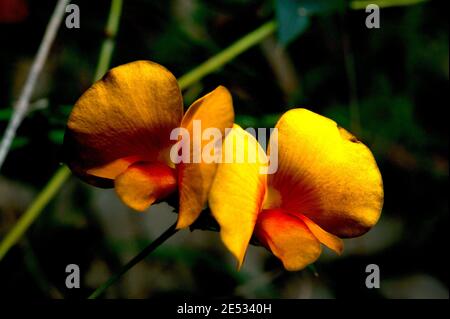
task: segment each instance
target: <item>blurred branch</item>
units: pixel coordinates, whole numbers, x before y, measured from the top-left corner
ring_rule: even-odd
[[[8,153],[13,140],[20,125],[28,112],[30,103],[30,99],[39,75],[47,59],[49,52],[58,30],[64,15],[66,6],[69,4],[70,0],[59,0],[48,24],[46,30],[31,68],[18,100],[14,107],[14,110],[3,137],[0,146],[0,170]]]
[[[168,229],[152,242],[137,255],[132,259],[125,265],[105,283],[94,291],[87,299],[95,299],[102,295],[106,290],[108,288],[112,285],[118,280],[130,269],[146,257],[157,248],[173,235],[179,231],[176,227],[176,223],[172,224]]]
[[[70,170],[66,167],[63,167],[56,173],[48,184],[29,207],[25,212],[7,235],[5,236],[0,244],[0,260],[4,257],[11,247],[15,245],[20,238],[37,217],[45,206],[56,193],[59,187],[70,174]]]
[[[94,77],[94,82],[101,78],[105,74],[109,68],[113,53],[115,45],[115,39],[119,28],[119,24],[122,11],[123,0],[112,0],[112,1],[105,31],[105,38],[102,43],[98,62],[96,70]]]
[[[34,279],[36,283],[39,288],[45,295],[45,296],[49,297],[53,299],[63,299],[63,295],[56,287],[51,284],[43,271],[41,267],[30,243],[27,239],[23,241],[24,258],[24,262],[28,270]]]
[[[57,171],[25,212],[11,230],[5,237],[0,244],[0,259],[1,261],[9,250],[20,238],[39,215],[45,207],[56,194],[63,183],[67,180],[70,175],[70,171],[66,166],[62,166]],[[122,5],[122,0],[112,0],[111,6],[106,28],[106,33],[107,37],[103,42],[100,53],[99,60],[94,77],[95,80],[102,76],[108,69],[111,59],[114,46],[113,42],[118,29]]]
[[[198,81],[205,76],[223,66],[237,56],[258,43],[275,31],[276,25],[274,20],[266,23],[254,31],[245,36],[224,50],[178,79],[180,88],[185,89]],[[0,244],[0,261],[15,243],[16,243],[31,224],[39,215],[45,207],[56,194],[59,189],[70,175],[70,169],[66,166],[59,168],[30,206],[10,232],[6,236]],[[102,49],[99,63],[106,68],[96,72],[96,76],[107,72],[107,65],[100,62],[105,59],[102,55],[108,55],[108,59],[111,59],[112,49],[110,45],[104,45]],[[108,41],[113,38],[117,29],[117,25],[112,25],[112,21],[118,24],[119,19],[110,15],[108,25],[110,28],[107,32],[110,36],[104,41]],[[122,4],[122,0],[113,0],[111,11],[115,15],[120,14],[118,3]]]
[[[368,5],[373,4],[375,4],[382,8],[389,7],[401,6],[405,6],[417,4],[428,1],[429,0],[372,0],[364,1],[366,0],[363,0],[359,1],[351,1],[350,4],[350,8],[354,10],[356,10],[365,9]]]
[[[272,35],[268,37],[263,41],[261,46],[263,53],[271,66],[275,76],[286,98],[289,101],[294,94],[300,95],[300,81],[295,69],[293,62],[288,53],[285,47],[279,44],[275,36]]]
[[[350,129],[355,135],[359,136],[361,132],[361,128],[360,111],[358,99],[358,93],[356,73],[355,62],[354,55],[352,50],[350,37],[345,20],[341,15],[342,27],[342,45],[348,84],[349,94],[349,103],[350,125]]]
[[[257,29],[251,32],[228,47],[181,77],[178,80],[180,88],[183,89],[198,81],[205,76],[217,70],[246,50],[260,42],[275,31],[276,27],[276,22],[272,20],[264,24]]]

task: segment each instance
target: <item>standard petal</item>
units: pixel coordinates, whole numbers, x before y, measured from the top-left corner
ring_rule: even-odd
[[[260,212],[266,189],[266,175],[261,174],[261,170],[264,165],[264,161],[260,161],[257,153],[265,155],[259,144],[254,137],[236,125],[227,136],[224,143],[224,160],[226,160],[226,152],[233,152],[229,161],[219,164],[209,197],[209,205],[213,215],[220,226],[220,232],[222,240],[227,248],[231,251],[238,261],[238,268],[242,265],[247,247],[253,232],[258,213]],[[244,157],[244,161],[240,161],[235,152],[241,152],[245,153],[250,157]],[[227,151],[227,146],[238,140],[235,149],[229,148],[230,151]],[[256,157],[256,161],[248,160]],[[238,147],[238,143],[242,146]]]
[[[207,144],[219,147],[222,143],[225,133],[225,128],[232,128],[234,120],[234,113],[231,95],[225,87],[219,86],[218,88],[193,103],[187,111],[182,121],[182,127],[186,129],[189,133],[190,139],[190,145],[188,146],[190,150],[189,162],[182,162],[177,165],[179,188],[179,215],[177,228],[182,228],[187,227],[193,223],[202,211],[207,201],[212,182],[217,168],[217,161],[214,162],[206,161],[202,154]],[[212,131],[216,131],[216,136],[207,134]],[[217,154],[219,159],[221,154]]]
[[[278,171],[274,174],[269,176],[269,185],[278,191],[281,204],[281,208],[303,214],[319,225],[323,229],[340,237],[352,237],[361,235],[370,229],[379,219],[383,202],[383,193],[382,178],[374,158],[369,149],[348,132],[338,126],[334,121],[304,109],[293,109],[284,114],[276,125],[278,129],[278,142],[273,144],[278,148]]]
[[[111,70],[84,93],[76,103],[69,118],[64,143],[64,151],[67,163],[73,172],[88,182],[93,182],[92,176],[97,172],[101,176],[115,177],[123,171],[124,165],[113,165],[112,162],[117,161],[123,164],[132,156],[147,161],[157,161],[161,156],[161,151],[171,145],[170,134],[172,129],[180,125],[183,113],[181,93],[175,78],[168,70],[158,64],[148,61],[138,61],[119,66]]]
[[[277,209],[271,210],[264,210],[259,214],[255,230],[255,235],[259,241],[277,257],[281,260],[285,268],[290,271],[300,270],[317,260],[321,253],[321,246],[318,240],[303,221],[303,220],[284,211]]]
[[[146,162],[137,162],[128,167],[125,172],[121,173],[115,180],[115,189],[118,195],[123,202],[130,207],[138,211],[143,211],[148,208],[151,204],[166,197],[176,190],[176,178],[174,169],[164,164],[154,164]]]

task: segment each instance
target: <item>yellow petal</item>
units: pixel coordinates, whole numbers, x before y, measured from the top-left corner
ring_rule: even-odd
[[[302,220],[313,234],[320,242],[340,255],[343,250],[343,243],[342,239],[327,232],[315,223],[305,216],[299,214],[298,217],[300,217]]]
[[[277,257],[281,260],[285,268],[290,271],[300,270],[317,260],[321,253],[321,246],[318,240],[302,220],[279,209],[265,210],[259,214],[255,230],[255,234],[259,241]]]
[[[238,261],[238,268],[242,265],[246,250],[254,229],[256,220],[264,199],[266,187],[266,176],[260,172],[265,163],[266,159],[260,160],[259,154],[265,155],[259,144],[254,137],[236,125],[225,139],[224,146],[223,159],[225,162],[227,154],[230,150],[232,155],[227,162],[219,164],[209,197],[209,205],[213,215],[220,226],[220,230],[221,238],[227,248],[231,251]],[[243,152],[244,156],[244,161],[240,162],[239,157],[235,152]],[[251,161],[252,157],[257,160]]]
[[[144,162],[139,162],[133,164],[115,179],[115,189],[118,195],[125,204],[138,211],[142,211],[148,208],[153,203],[166,197],[176,190],[176,182],[175,171],[167,165],[161,164],[155,164]]]
[[[170,133],[172,129],[180,125],[182,117],[182,97],[175,77],[163,67],[150,61],[138,61],[119,66],[111,70],[84,93],[76,103],[69,118],[64,143],[64,150],[67,163],[73,172],[89,182],[93,181],[88,176],[97,172],[101,176],[116,176],[123,171],[124,165],[116,165],[110,164],[117,160],[132,157],[137,157],[141,160],[154,161],[160,157],[160,151],[173,143],[170,139]],[[91,174],[86,173],[91,170]]]
[[[189,163],[180,162],[177,166],[179,186],[179,216],[177,224],[177,228],[182,228],[187,227],[193,223],[199,215],[206,204],[211,186],[217,167],[217,163],[204,161],[202,152],[207,144],[220,146],[222,143],[226,128],[232,128],[234,120],[234,113],[231,96],[228,90],[224,86],[220,86],[213,91],[193,103],[187,111],[182,121],[182,127],[189,131],[190,143],[188,147],[190,151]],[[211,129],[215,129],[219,134],[209,137],[207,135],[203,141],[202,135]]]
[[[309,218],[325,230],[340,237],[352,237],[361,235],[374,226],[380,216],[383,200],[383,189],[381,176],[373,155],[367,147],[333,121],[305,109],[293,109],[284,114],[276,125],[278,129],[278,171],[274,174],[269,176],[269,185],[278,191],[281,199],[281,208],[301,213]]]

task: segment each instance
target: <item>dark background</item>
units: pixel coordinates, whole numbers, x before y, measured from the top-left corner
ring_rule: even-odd
[[[281,113],[293,107],[305,107],[331,118],[354,133],[372,149],[382,173],[385,187],[385,202],[381,220],[368,234],[356,239],[347,240],[344,254],[338,258],[326,250],[312,269],[292,273],[284,270],[280,262],[261,247],[251,247],[242,270],[237,273],[234,261],[221,243],[217,233],[185,230],[176,235],[126,275],[120,283],[108,290],[106,297],[135,298],[189,296],[261,298],[448,298],[448,264],[447,259],[448,203],[447,199],[448,177],[448,12],[441,1],[427,1],[419,4],[381,9],[381,29],[366,29],[364,10],[346,10],[314,15],[308,28],[285,47],[280,47],[274,35],[245,52],[216,72],[207,76],[185,92],[185,105],[219,85],[225,85],[233,95],[237,123],[245,127],[272,127]],[[22,239],[0,263],[0,297],[5,298],[58,298],[85,297],[172,223],[177,217],[166,204],[155,205],[145,214],[132,212],[117,200],[113,190],[94,189],[71,177]],[[4,236],[59,166],[61,159],[60,148],[66,120],[72,105],[92,82],[110,2],[103,1],[74,1],[81,9],[81,29],[69,29],[61,27],[33,96],[32,103],[47,106],[29,114],[20,129],[0,174],[0,239]],[[112,66],[140,59],[153,60],[165,66],[179,77],[275,16],[273,2],[261,0],[219,0],[205,1],[187,0],[153,1],[125,1]],[[18,1],[24,3],[26,10],[13,21],[0,21],[0,132],[4,130],[54,6],[55,1]],[[71,263],[80,265],[82,280],[81,289],[65,289],[65,266]],[[381,288],[369,290],[365,285],[365,266],[373,262],[381,269]]]

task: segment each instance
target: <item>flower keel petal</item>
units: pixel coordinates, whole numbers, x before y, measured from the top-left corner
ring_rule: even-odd
[[[282,210],[276,209],[272,210],[263,210],[258,217],[257,223],[255,229],[255,234],[259,241],[277,257],[281,260],[285,268],[290,271],[300,270],[317,260],[321,253],[321,246],[318,240],[302,220]]]
[[[175,171],[169,167],[163,164],[155,164],[143,162],[139,162],[132,165],[115,179],[115,189],[118,195],[125,204],[138,211],[143,211],[148,208],[151,204],[168,196],[176,189],[176,184]]]
[[[304,215],[299,215],[299,216],[316,238],[323,244],[338,254],[341,254],[343,250],[343,241],[339,238],[329,233],[324,230],[319,226]]]

